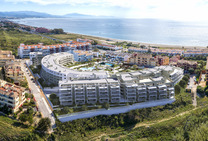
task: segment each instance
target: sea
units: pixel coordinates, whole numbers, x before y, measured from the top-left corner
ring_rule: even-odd
[[[56,28],[62,28],[65,32],[82,34],[87,35],[91,35],[101,37],[117,39],[147,43],[156,44],[178,45],[185,46],[208,46],[208,22],[183,22],[167,20],[153,19],[128,19],[96,18],[86,19],[88,18],[26,18],[22,19],[18,19],[12,20],[18,23],[38,27],[43,27],[51,29]]]

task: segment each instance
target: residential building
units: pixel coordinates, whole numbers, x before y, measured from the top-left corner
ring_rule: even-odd
[[[135,53],[133,54],[132,54],[129,60],[129,63],[132,64],[136,64],[140,66],[149,66],[153,67],[154,66],[169,65],[169,57],[165,56],[157,55],[159,56],[152,57],[152,55],[151,54]]]
[[[114,50],[119,50],[123,49],[123,47],[119,47],[115,45],[103,44],[97,44],[96,47],[102,49],[111,50],[116,51]]]
[[[183,69],[174,67],[166,66],[162,66],[129,73],[125,73],[117,74],[117,78],[112,79],[112,78],[99,79],[79,80],[72,80],[74,81],[69,80],[59,81],[59,93],[58,95],[60,100],[61,105],[67,106],[68,105],[72,105],[95,104],[109,103],[132,102],[140,102],[157,100],[161,99],[165,99],[174,98],[174,86],[182,79],[183,75]]]
[[[18,85],[19,85],[20,82],[25,80],[24,73],[21,68],[21,64],[20,63],[22,62],[15,60],[17,61],[12,62],[8,62],[6,63],[4,69],[5,67],[5,74],[6,78],[9,78],[15,81],[13,82]]]
[[[39,27],[35,29],[36,32],[41,33],[49,33],[51,31],[49,29],[41,27]]]
[[[82,62],[91,61],[93,58],[93,53],[88,51],[76,50],[71,53],[74,55],[74,61]]]
[[[89,39],[85,39],[77,38],[77,42],[86,42],[93,43],[94,41]]]
[[[11,62],[15,60],[15,58],[13,54],[12,56],[12,51],[10,51],[0,50],[0,67],[1,67],[5,66],[6,62]]]
[[[30,57],[30,61],[34,67],[35,66],[41,65],[41,61],[43,57],[43,53],[41,52],[30,52],[29,57]]]
[[[128,48],[128,50],[129,52],[133,52],[146,53],[148,52],[148,49],[146,48],[141,48],[132,47]]]
[[[129,57],[130,59],[131,55],[130,53],[126,53],[116,52],[107,51],[105,54],[106,58],[111,60],[112,61],[116,61],[129,62]]]
[[[165,65],[169,65],[169,57],[165,56],[158,55],[154,58],[156,58],[157,66]]]
[[[26,99],[25,96],[25,88],[18,86],[15,85],[2,80],[0,80],[0,100],[1,106],[5,106],[4,105],[8,106],[8,108],[11,108],[13,112],[17,112],[19,108],[20,107],[22,106]]]
[[[72,52],[74,50],[89,50],[91,47],[92,46],[91,43],[87,42],[77,42],[74,41],[70,42],[61,44],[51,45],[45,45],[44,47],[43,43],[40,43],[36,45],[30,45],[20,44],[20,46],[18,48],[18,54],[20,58],[29,58],[30,51],[31,52],[42,52],[43,57],[44,56],[55,53],[71,51]]]
[[[182,68],[186,71],[187,71],[191,68],[196,69],[198,64],[197,65],[197,61],[181,60],[178,60],[177,65],[177,66]]]
[[[154,64],[149,62],[151,61],[149,60],[153,61],[155,61],[150,59],[152,58],[153,58],[151,54],[145,54],[139,53],[135,53],[133,54],[132,54],[129,60],[129,63],[132,64],[136,64],[140,66],[151,66],[151,64]]]
[[[68,63],[73,63],[74,59],[73,54],[67,52],[63,52],[61,53],[57,53],[45,56],[42,60],[41,63],[41,76],[46,80],[48,80],[48,82],[58,85],[59,81],[70,80],[85,80],[107,78],[107,73],[104,71],[80,71],[74,70],[66,67],[64,66]]]

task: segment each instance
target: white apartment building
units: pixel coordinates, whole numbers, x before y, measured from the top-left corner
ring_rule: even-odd
[[[25,94],[25,88],[18,86],[15,85],[2,80],[0,80],[0,102],[1,106],[7,105],[6,106],[9,108],[14,112],[17,112],[18,111],[20,106],[26,101]]]
[[[59,85],[60,89],[59,90],[59,98],[61,105],[74,105],[72,104],[81,105],[86,104],[107,103],[111,102],[112,103],[119,103],[120,101],[120,87],[117,80],[111,79],[100,79],[98,80],[85,80],[79,81],[81,80],[75,81],[60,81]]]
[[[20,46],[18,48],[18,54],[20,58],[29,58],[30,51],[31,52],[42,52],[43,57],[44,56],[55,53],[64,52],[72,50],[89,50],[91,47],[92,46],[91,43],[87,42],[73,42],[75,41],[67,43],[52,45],[45,45],[44,47],[43,43],[41,43],[34,45],[30,45],[20,44]]]
[[[63,52],[61,53],[57,53],[45,56],[42,60],[41,63],[41,68],[42,66],[41,73],[41,77],[42,77],[49,82],[58,85],[59,83],[59,81],[71,80],[88,80],[99,79],[103,79],[107,78],[107,73],[104,71],[80,71],[68,68],[69,67],[65,67],[66,64],[69,63],[73,62],[74,60],[73,54],[67,52]]]
[[[74,55],[74,61],[82,62],[91,61],[93,58],[93,53],[89,52],[89,51],[75,50],[71,53]]]
[[[43,53],[41,52],[30,52],[30,54],[29,55],[31,64],[35,66],[41,65],[41,61],[43,57]]]
[[[64,67],[68,63],[73,62],[73,54],[65,52],[63,53],[58,53],[49,55],[44,57],[41,62],[42,69],[41,71],[41,75],[46,81],[59,85],[59,94],[58,94],[61,105],[76,105],[104,103],[109,103],[132,102],[139,102],[157,100],[161,99],[174,98],[174,85],[182,79],[183,75],[183,69],[175,67],[169,66],[161,66],[128,73],[124,73],[116,74],[116,76],[110,76],[104,71],[95,71],[97,70],[89,71],[81,71]]]

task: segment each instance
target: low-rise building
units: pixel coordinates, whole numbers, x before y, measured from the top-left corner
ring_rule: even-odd
[[[15,58],[13,54],[12,56],[12,51],[10,51],[0,50],[0,67],[1,67],[5,66],[6,62],[11,62],[15,60]]]
[[[132,64],[136,64],[140,66],[158,66],[165,65],[169,65],[169,57],[165,56],[157,55],[159,56],[152,57],[152,55],[151,54],[135,53],[133,54],[132,54],[129,60],[129,63]]]
[[[29,57],[30,57],[30,61],[32,64],[32,65],[36,66],[41,65],[41,61],[43,57],[43,53],[41,52],[30,52]]]
[[[61,44],[51,45],[45,45],[44,47],[43,43],[40,43],[36,45],[30,45],[20,44],[20,46],[18,48],[18,54],[20,58],[29,58],[30,51],[31,52],[42,52],[43,57],[44,56],[55,53],[71,51],[76,50],[89,50],[91,47],[92,46],[91,43],[87,42],[79,42],[74,41],[70,42]]]
[[[177,66],[182,68],[186,71],[190,69],[191,68],[196,69],[198,65],[197,62],[198,61],[181,60],[178,60],[177,65]]]
[[[18,85],[19,85],[20,82],[25,80],[24,73],[21,68],[21,64],[20,63],[22,62],[18,61],[13,61],[15,62],[8,62],[6,63],[4,69],[5,67],[5,74],[6,78],[9,78],[15,81],[13,82]]]
[[[115,50],[113,51],[118,50],[124,49],[122,48],[124,47],[119,47],[115,45],[103,44],[97,44],[96,47],[102,49],[111,50]]]
[[[74,61],[82,62],[91,61],[93,58],[93,53],[88,51],[76,50],[71,53],[74,55]]]
[[[20,107],[22,106],[26,99],[25,96],[25,88],[18,86],[15,85],[2,80],[0,80],[0,100],[1,106],[5,106],[4,105],[8,106],[8,108],[11,108],[13,112],[17,112],[19,108]]]

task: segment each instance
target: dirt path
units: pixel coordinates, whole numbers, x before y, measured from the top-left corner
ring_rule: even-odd
[[[183,112],[172,117],[166,118],[160,120],[156,120],[150,123],[139,123],[135,125],[132,129],[133,129],[144,126],[147,127],[151,126],[155,124],[170,120],[184,115],[189,113],[197,109],[201,108],[202,107],[199,107],[195,108],[191,110],[184,112]],[[108,134],[104,133],[100,135],[89,140],[91,140],[100,141],[103,136],[107,136],[112,135],[114,134]],[[116,140],[116,138],[111,139],[114,140]],[[122,136],[117,137],[119,138]],[[117,133],[119,133],[118,131]]]

